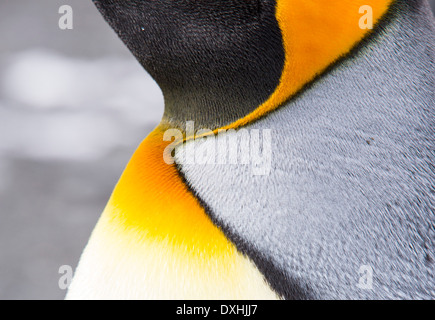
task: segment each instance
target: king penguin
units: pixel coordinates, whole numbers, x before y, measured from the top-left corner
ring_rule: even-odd
[[[140,145],[122,175],[83,252],[67,295],[69,299],[434,299],[435,191],[434,187],[435,29],[434,19],[426,0],[309,0],[94,0],[95,5],[140,63],[159,85],[164,95],[165,109],[161,123]],[[271,132],[270,171],[257,176],[247,164],[206,163],[202,165],[181,160],[188,147],[205,146],[226,140],[230,132]],[[174,151],[174,162],[169,164],[163,159],[169,143],[164,133],[175,128],[184,134]],[[189,120],[198,128],[210,128],[211,134],[195,140],[186,133]],[[373,28],[365,27],[361,20],[373,19]]]

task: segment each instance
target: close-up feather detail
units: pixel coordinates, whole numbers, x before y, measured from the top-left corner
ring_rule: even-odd
[[[426,0],[329,0],[194,0],[94,0],[96,7],[144,69],[158,84],[164,96],[164,113],[160,123],[141,143],[123,172],[84,250],[66,299],[298,299],[434,299],[434,282],[434,190],[435,26],[434,17]],[[270,162],[267,174],[253,174],[249,163],[191,163],[184,161],[189,150],[218,150],[215,146],[230,139],[230,131],[242,138],[243,133],[271,132]],[[370,289],[359,287],[360,269],[368,265],[374,281]],[[361,9],[364,5],[372,9],[373,29],[361,27]],[[170,142],[164,136],[169,129],[182,134],[171,155],[165,153]],[[192,123],[206,134],[189,135],[188,123]],[[167,164],[164,156],[173,156],[173,163]]]

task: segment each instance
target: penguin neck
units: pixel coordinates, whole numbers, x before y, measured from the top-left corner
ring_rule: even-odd
[[[280,52],[275,62],[271,70],[262,69],[261,77],[254,77],[246,70],[238,70],[230,74],[222,74],[216,70],[212,70],[204,64],[197,68],[187,70],[183,68],[184,74],[179,70],[174,74],[166,72],[164,77],[152,74],[162,89],[165,101],[165,110],[162,122],[171,127],[185,130],[187,122],[193,122],[196,128],[215,130],[232,124],[254,111],[273,94],[280,80],[278,76],[282,70],[284,53]],[[433,32],[433,20],[427,2],[422,0],[411,1],[397,0],[391,7],[387,17],[377,26],[374,32],[355,47],[349,54],[332,64],[327,70],[323,72],[290,97],[287,102],[279,105],[286,106],[303,97],[304,93],[312,87],[330,80],[329,75],[344,65],[348,68],[353,68],[352,61],[360,60],[362,56],[370,57],[371,53],[369,48],[388,48],[393,43],[401,43],[405,38],[418,39],[417,30],[424,30]],[[369,59],[362,59],[367,61],[367,70],[354,70],[353,74],[364,72],[370,77],[377,73],[394,72],[394,70],[384,70],[399,62],[407,61],[410,66],[415,63],[414,59],[419,59],[430,68],[430,56],[415,58],[416,53],[399,46],[400,52],[385,52],[384,60]],[[341,78],[340,82],[341,90],[355,90],[355,88],[349,89],[349,85],[354,85],[351,79]]]
[[[165,71],[165,78],[159,74],[151,74],[159,85],[163,93],[165,106],[163,121],[172,127],[184,131],[187,122],[193,122],[197,128],[213,130],[224,127],[244,117],[254,111],[269,98],[279,83],[284,61],[284,52],[277,45],[275,49],[275,58],[272,54],[264,61],[257,61],[258,67],[251,67],[243,65],[245,62],[238,64],[234,63],[223,72],[223,66],[214,71],[212,67],[202,63],[202,67],[191,66],[182,70],[178,69],[171,73]]]
[[[341,128],[339,123],[349,116],[361,126],[363,132],[385,127],[385,119],[389,119],[387,124],[408,133],[418,124],[404,121],[406,115],[412,115],[416,118],[427,114],[433,106],[435,75],[435,25],[433,16],[427,1],[404,1],[398,0],[392,8],[387,19],[347,57],[338,62],[325,73],[286,103],[282,111],[277,117],[288,122],[292,118],[316,116],[324,122],[334,123],[333,130],[349,131],[349,136],[353,133],[351,124],[345,123]],[[279,121],[266,123],[280,126]]]
[[[262,95],[258,96],[254,93],[250,95],[250,90],[226,89],[227,85],[216,82],[215,87],[206,89],[202,88],[200,83],[196,86],[192,86],[187,90],[170,88],[172,89],[162,89],[165,103],[165,108],[162,122],[166,123],[168,126],[185,131],[187,123],[194,123],[196,128],[214,130],[227,126],[254,111],[260,105],[264,102],[273,91],[274,84],[271,85],[269,90]],[[259,84],[252,83],[248,85],[245,83],[243,88],[254,88]]]
[[[319,111],[326,118],[331,117],[331,121],[341,113],[353,113],[357,119],[359,114],[364,114],[369,118],[375,115],[418,112],[421,107],[427,110],[433,107],[435,75],[435,22],[429,3],[425,0],[408,1],[404,0],[396,0],[390,9],[387,15],[376,27],[371,34],[355,47],[348,55],[337,61],[321,74],[285,102],[276,111],[285,110],[277,116],[281,120],[301,116],[298,110],[305,105],[315,105],[317,109],[327,109],[332,110],[330,114]],[[280,130],[281,121],[267,122],[270,128]],[[372,123],[378,121],[372,117]]]

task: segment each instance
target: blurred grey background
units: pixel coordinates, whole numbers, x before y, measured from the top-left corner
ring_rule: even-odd
[[[120,175],[135,149],[159,121],[163,112],[163,100],[159,88],[131,55],[102,18],[90,0],[0,0],[0,299],[64,299],[65,292],[58,287],[60,265],[70,265],[75,268],[82,250]],[[60,5],[69,4],[73,9],[73,30],[61,30],[58,26]]]
[[[137,146],[159,121],[163,112],[163,99],[157,86],[131,55],[101,17],[90,0],[0,0],[0,299],[62,299],[66,293],[58,287],[60,265],[69,265],[74,268],[94,226],[127,162]],[[66,4],[73,8],[73,30],[59,30],[59,7]],[[435,0],[430,1],[435,10]]]

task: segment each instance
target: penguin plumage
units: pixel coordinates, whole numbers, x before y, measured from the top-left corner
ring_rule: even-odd
[[[69,299],[342,299],[434,298],[434,182],[435,26],[427,1],[381,0],[358,1],[246,0],[205,1],[95,0],[97,7],[137,59],[161,87],[165,100],[165,112],[161,123],[141,144],[123,173],[86,247],[67,295]],[[218,135],[216,139],[193,139],[187,134],[189,121],[197,128],[208,128],[210,135],[223,130],[258,132],[269,130],[272,138],[270,170],[266,175],[253,175],[247,164],[194,164],[182,160],[189,147],[200,148],[227,139],[229,134]],[[164,133],[175,128],[184,133],[183,141],[175,149],[175,163],[168,164],[164,159],[169,144]],[[360,27],[361,7],[366,5],[373,9],[374,31]],[[370,270],[371,287],[361,287],[361,270]]]

